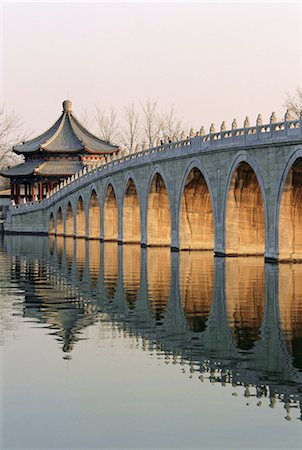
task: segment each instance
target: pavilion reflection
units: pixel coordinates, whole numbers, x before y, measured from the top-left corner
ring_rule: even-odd
[[[293,359],[293,366],[302,370],[302,264],[280,264],[279,269],[279,302],[280,318],[283,332],[287,348]]]
[[[235,343],[236,347],[242,350],[250,350],[254,344],[260,337],[261,326],[263,320],[265,300],[265,278],[263,258],[258,258],[250,257],[248,258],[230,258],[226,260],[226,301],[229,324]]]
[[[180,253],[180,272],[179,276],[180,282],[181,301],[188,327],[195,332],[201,332],[205,330],[208,317],[210,312],[213,299],[214,279],[214,256],[209,252],[195,251],[189,252],[185,251]]]

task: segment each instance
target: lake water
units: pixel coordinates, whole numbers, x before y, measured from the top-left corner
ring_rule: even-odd
[[[214,258],[210,252],[189,252],[171,253],[167,247],[142,249],[138,246],[49,237],[6,236],[0,244],[1,427],[0,432],[1,448],[75,449],[104,448],[220,448],[224,449],[281,448],[287,449],[302,448],[301,413],[302,399],[302,265],[265,265],[262,258]]]

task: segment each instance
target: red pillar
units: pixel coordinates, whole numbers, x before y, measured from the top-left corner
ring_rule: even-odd
[[[14,200],[14,195],[15,183],[13,182],[11,182],[11,200]]]
[[[32,182],[31,187],[31,200],[34,201],[35,197],[35,186],[34,182]]]
[[[43,198],[43,183],[41,182],[39,182],[39,200],[41,201]]]
[[[20,204],[20,185],[18,181],[17,184],[17,204]]]

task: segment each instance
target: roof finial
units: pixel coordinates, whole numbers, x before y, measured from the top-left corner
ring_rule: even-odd
[[[63,104],[63,112],[72,112],[72,102],[69,100],[64,100],[62,106]]]

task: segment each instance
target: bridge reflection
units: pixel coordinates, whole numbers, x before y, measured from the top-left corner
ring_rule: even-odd
[[[105,243],[58,237],[5,236],[3,245],[10,256],[11,277],[22,286],[25,293],[23,309],[24,317],[31,318],[45,325],[59,342],[66,358],[70,358],[76,342],[83,337],[83,331],[87,326],[105,320],[115,328],[140,339],[144,350],[155,351],[168,361],[189,365],[191,371],[200,372],[201,379],[206,378],[215,383],[245,386],[245,396],[269,397],[271,406],[280,401],[284,403],[288,411],[286,418],[290,418],[290,408],[302,407],[302,265],[279,265],[264,264],[261,258],[214,258],[210,252],[195,251],[191,252],[171,253],[169,248],[141,248],[136,244],[120,246],[112,242]]]

